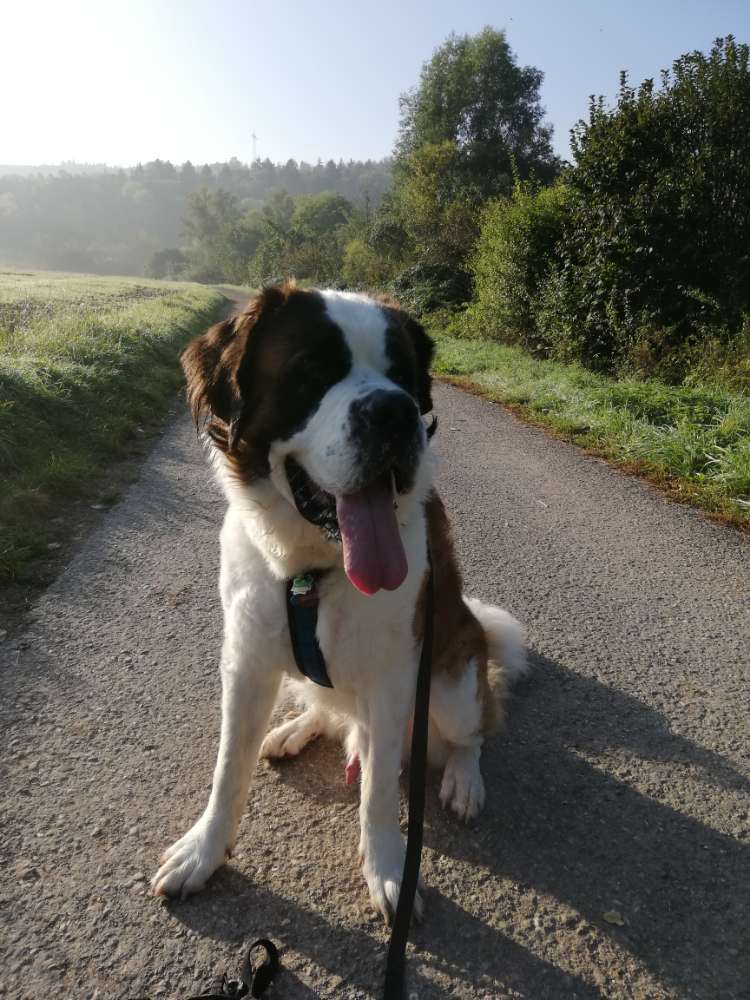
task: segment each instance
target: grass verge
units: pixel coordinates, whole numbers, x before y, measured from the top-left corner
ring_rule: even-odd
[[[750,529],[750,398],[710,383],[699,387],[672,387],[656,381],[616,380],[600,376],[577,366],[537,360],[519,348],[481,339],[458,338],[447,335],[437,319],[428,330],[437,342],[436,375],[493,400],[508,405],[526,419],[554,430],[555,434],[646,478],[667,490],[673,498],[694,504],[741,528]]]
[[[47,550],[49,520],[62,499],[84,495],[107,461],[125,454],[129,441],[161,421],[170,395],[180,383],[178,352],[188,337],[204,329],[220,312],[227,300],[216,290],[199,286],[130,279],[97,278],[79,275],[2,273],[0,277],[0,582],[22,579],[26,563]]]

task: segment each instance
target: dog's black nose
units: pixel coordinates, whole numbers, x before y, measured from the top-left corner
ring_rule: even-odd
[[[376,434],[387,440],[395,436],[412,433],[418,416],[416,405],[413,399],[403,391],[378,389],[352,402],[350,414],[351,426],[354,434],[366,436]]]

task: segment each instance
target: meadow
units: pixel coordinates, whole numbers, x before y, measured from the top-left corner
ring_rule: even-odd
[[[434,374],[515,409],[525,419],[549,428],[560,436],[653,481],[677,500],[693,503],[740,527],[750,528],[750,397],[710,379],[693,385],[671,386],[657,380],[607,378],[576,365],[536,359],[521,348],[487,340],[451,336],[436,314],[428,328],[438,345]]]
[[[47,552],[50,518],[65,512],[60,502],[86,496],[106,463],[127,453],[129,443],[160,423],[180,381],[179,352],[186,339],[205,328],[223,309],[227,300],[217,290],[192,284],[176,284],[132,278],[106,278],[55,273],[0,272],[0,582],[22,579],[30,558]]]

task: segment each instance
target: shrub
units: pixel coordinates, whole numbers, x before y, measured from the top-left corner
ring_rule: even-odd
[[[475,286],[475,301],[470,310],[470,318],[476,321],[478,332],[486,336],[512,343],[518,343],[535,352],[546,352],[548,347],[540,333],[537,322],[540,294],[556,255],[556,249],[562,235],[567,203],[567,187],[561,182],[549,188],[539,189],[528,183],[518,181],[511,197],[490,202],[482,214],[480,235],[470,264]]]
[[[365,289],[372,289],[380,287],[389,277],[389,268],[387,262],[360,238],[356,238],[349,241],[344,248],[342,271],[343,282],[350,287]]]
[[[402,271],[391,281],[389,289],[404,307],[419,315],[447,307],[453,307],[468,300],[471,293],[471,283],[468,273],[457,267],[435,264],[419,263]]]
[[[559,257],[544,292],[539,326],[557,356],[574,356],[593,369],[617,369],[644,358],[650,365],[678,357],[719,327],[731,338],[739,332],[750,305],[750,83],[748,45],[737,45],[732,37],[717,40],[709,56],[696,52],[682,56],[663,74],[659,90],[648,79],[636,91],[623,74],[616,108],[606,110],[602,99],[592,99],[588,122],[580,122],[572,134],[576,167],[569,172],[569,218]]]

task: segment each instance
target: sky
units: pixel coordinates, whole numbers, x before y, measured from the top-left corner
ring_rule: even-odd
[[[487,25],[504,30],[520,64],[538,66],[546,74],[540,96],[555,130],[555,150],[569,157],[569,130],[586,112],[590,93],[615,98],[621,68],[629,70],[632,82],[655,76],[681,54],[694,49],[708,50],[715,37],[732,32],[740,41],[750,41],[750,0],[568,0],[495,0],[380,0],[376,3],[336,0],[211,0],[8,0],[0,7],[2,124],[0,131],[0,164],[51,164],[67,161],[128,165],[157,158],[198,163],[253,158],[252,132],[257,136],[257,155],[274,161],[381,158],[391,152],[398,125],[398,96],[418,82],[421,66],[450,33],[474,34]]]

